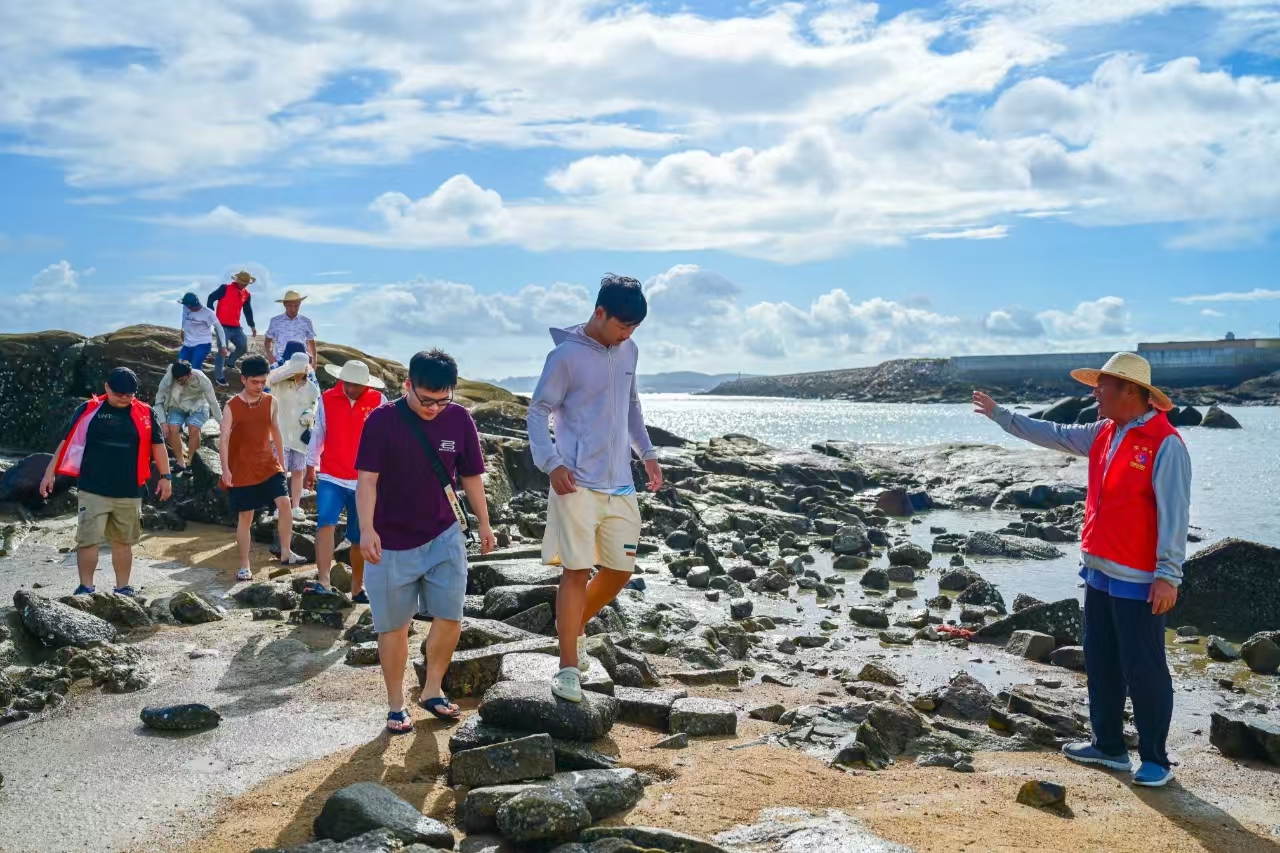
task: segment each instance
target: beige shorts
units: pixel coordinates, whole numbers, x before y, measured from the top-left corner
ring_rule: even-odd
[[[575,492],[565,495],[550,492],[547,520],[542,549],[543,563],[573,570],[583,570],[598,566],[624,572],[633,572],[641,527],[641,518],[636,494],[616,496],[579,487]]]
[[[130,545],[136,544],[141,539],[141,498],[120,498],[106,497],[80,490],[78,494],[78,525],[76,533],[76,548],[83,548],[97,545],[105,541]]]

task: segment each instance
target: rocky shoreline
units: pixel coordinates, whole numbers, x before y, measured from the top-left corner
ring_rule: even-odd
[[[483,399],[469,401],[484,434],[492,517],[503,548],[472,561],[462,641],[446,676],[445,690],[476,711],[449,733],[439,772],[453,805],[430,816],[373,778],[352,781],[314,803],[313,844],[260,848],[326,851],[454,849],[524,849],[523,844],[569,852],[746,849],[743,832],[708,840],[660,826],[624,826],[618,819],[661,793],[669,782],[617,748],[619,733],[634,732],[662,754],[697,753],[703,739],[728,738],[748,765],[752,746],[798,751],[849,779],[906,765],[971,774],[993,755],[1046,752],[1089,734],[1081,678],[1079,598],[1041,601],[990,582],[985,566],[1058,559],[1078,540],[1085,471],[1080,461],[1044,452],[974,445],[892,448],[828,441],[805,451],[778,450],[739,434],[694,444],[654,430],[669,485],[641,499],[644,528],[639,569],[630,586],[589,627],[589,701],[576,707],[552,698],[545,684],[555,665],[554,606],[556,574],[536,559],[546,507],[546,478],[530,463],[520,399]],[[334,665],[357,673],[377,663],[367,608],[301,591],[313,571],[278,571],[241,585],[220,581],[134,601],[107,593],[58,599],[31,584],[15,588],[0,628],[0,756],[5,736],[55,718],[67,703],[91,707],[97,690],[130,701],[135,721],[171,676],[155,656],[157,644],[238,632],[298,632]],[[1280,549],[1225,539],[1189,559],[1184,594],[1170,620],[1179,638],[1170,648],[1184,699],[1211,719],[1198,754],[1280,765],[1280,583]],[[148,506],[148,525],[160,538],[228,519],[217,484],[217,431],[211,428],[192,471],[168,506]],[[42,505],[20,487],[38,459],[18,463],[0,481],[13,515],[3,529],[10,556],[57,542],[59,519],[75,501],[69,486]],[[237,717],[215,703],[209,712],[182,712],[211,737]],[[314,521],[296,525],[294,550],[314,556]],[[930,513],[965,511],[963,530],[932,525]],[[805,692],[804,701],[778,701],[776,691]],[[334,584],[349,591],[349,575],[338,566]],[[264,521],[255,533],[269,542],[271,526]]]

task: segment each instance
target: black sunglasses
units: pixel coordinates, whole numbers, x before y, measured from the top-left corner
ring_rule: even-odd
[[[413,388],[413,393],[420,405],[425,409],[442,409],[454,401],[454,394],[451,390],[447,397],[443,398],[438,398],[424,397],[418,394],[417,390]]]

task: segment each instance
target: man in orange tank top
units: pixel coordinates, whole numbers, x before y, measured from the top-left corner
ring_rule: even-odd
[[[286,543],[292,543],[292,518],[282,458],[285,446],[280,426],[277,400],[264,392],[269,371],[266,359],[253,355],[242,362],[240,371],[245,388],[226,403],[221,429],[220,448],[223,486],[228,489],[228,502],[233,513],[237,514],[237,542],[240,567],[235,579],[248,582],[253,579],[250,557],[251,528],[254,516],[258,510],[273,506],[277,509],[279,541],[283,544],[279,564],[289,566],[305,563],[306,559],[293,553]]]
[[[1077,369],[1070,375],[1092,388],[1098,407],[1095,423],[1062,425],[1015,414],[980,391],[972,395],[976,411],[995,421],[1007,432],[1037,445],[1088,458],[1088,492],[1082,536],[1080,577],[1086,581],[1083,640],[1093,741],[1066,745],[1062,750],[1069,760],[1129,771],[1131,764],[1123,738],[1123,719],[1126,696],[1132,700],[1141,764],[1133,774],[1133,784],[1159,788],[1173,777],[1166,746],[1173,707],[1173,689],[1165,655],[1165,615],[1177,600],[1189,524],[1191,468],[1188,450],[1164,413],[1173,408],[1170,399],[1151,383],[1150,363],[1134,353],[1117,353],[1100,369]]]

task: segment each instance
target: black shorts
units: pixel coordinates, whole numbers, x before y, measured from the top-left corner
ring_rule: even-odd
[[[266,480],[255,485],[239,487],[233,485],[228,492],[228,503],[232,512],[237,513],[273,507],[279,497],[288,497],[287,483],[284,473],[276,473]]]

